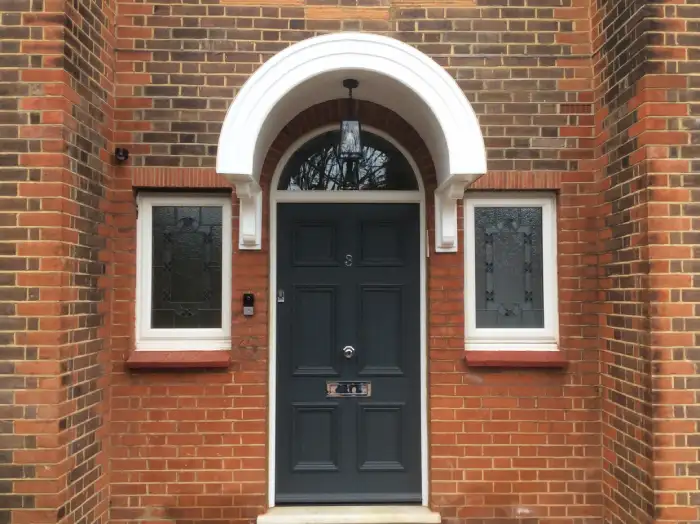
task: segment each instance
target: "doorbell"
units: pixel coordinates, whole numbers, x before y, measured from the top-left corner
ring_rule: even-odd
[[[243,316],[253,316],[254,312],[254,294],[250,293],[243,293]]]

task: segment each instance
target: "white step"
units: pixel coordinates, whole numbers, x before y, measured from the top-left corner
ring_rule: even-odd
[[[267,513],[258,516],[256,524],[440,524],[441,520],[440,514],[432,511],[427,507],[412,505],[369,505],[365,506],[284,506],[271,508]]]

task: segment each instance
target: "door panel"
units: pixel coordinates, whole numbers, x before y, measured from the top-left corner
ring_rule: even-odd
[[[400,402],[390,403],[371,403],[361,402],[359,406],[358,434],[359,438],[358,468],[362,471],[405,471],[403,452],[404,452],[402,427],[403,427],[403,411],[405,404]]]
[[[320,222],[307,221],[296,224],[292,232],[293,236],[292,246],[293,250],[293,266],[314,266],[318,267],[329,266],[338,266],[337,247],[337,225],[334,221]]]
[[[331,349],[338,346],[337,321],[339,316],[337,309],[337,286],[324,286],[302,285],[293,287],[290,297],[294,306],[293,314],[294,318],[290,326],[292,343],[290,347],[293,357],[293,375],[322,376],[335,376],[339,375],[337,367],[338,355]]]
[[[421,502],[420,442],[420,238],[418,204],[278,204],[277,281],[284,300],[277,303],[277,380],[276,503]],[[370,384],[370,396],[329,396],[329,383],[361,381]],[[343,353],[344,346],[352,346],[355,352],[347,359]]]
[[[359,367],[358,373],[363,376],[403,375],[402,365],[404,342],[403,324],[403,286],[361,286],[359,304],[360,310],[358,328],[360,347],[364,349],[357,356]]]
[[[313,403],[309,402],[297,402],[292,404],[293,409],[291,438],[293,447],[292,465],[293,471],[337,471],[339,462],[339,435],[338,404],[334,402]]]
[[[404,262],[403,254],[404,250],[402,234],[402,225],[395,222],[362,220],[360,224],[359,238],[360,256],[359,261],[360,265],[372,266],[401,266]]]

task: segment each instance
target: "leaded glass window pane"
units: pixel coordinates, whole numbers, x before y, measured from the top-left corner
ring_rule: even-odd
[[[152,268],[152,300],[151,327],[157,329],[210,328],[221,328],[222,310],[222,210],[221,206],[153,206],[152,211],[153,259]]]
[[[392,144],[378,136],[368,132],[362,132],[362,158],[358,161],[345,161],[340,158],[339,151],[340,132],[330,131],[313,138],[294,153],[285,167],[278,186],[279,190],[308,191],[370,190],[417,190],[418,186],[413,170],[407,160]]]
[[[544,318],[542,231],[542,207],[474,207],[475,235],[475,260],[476,328],[544,328]]]

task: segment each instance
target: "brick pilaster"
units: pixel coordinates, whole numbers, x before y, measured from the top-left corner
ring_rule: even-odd
[[[0,288],[2,377],[0,381],[4,425],[0,445],[2,451],[0,523],[33,523],[93,524],[107,522],[107,497],[106,422],[107,418],[106,303],[108,247],[104,212],[109,184],[113,94],[113,39],[114,5],[107,2],[61,2],[18,0],[3,4],[1,16],[0,91],[0,178],[3,182],[0,201]]]

